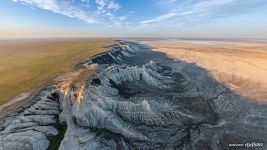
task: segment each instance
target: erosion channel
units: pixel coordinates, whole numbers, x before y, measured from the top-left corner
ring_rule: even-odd
[[[133,42],[120,41],[120,43],[110,47],[109,51],[94,56],[76,66],[82,68],[79,73],[63,79],[57,84],[46,88],[36,95],[30,103],[20,108],[15,112],[6,117],[0,127],[0,150],[31,149],[41,150],[50,149],[71,150],[86,149],[90,150],[107,149],[113,150],[152,149],[182,149],[189,150],[230,149],[229,144],[258,142],[266,144],[261,149],[266,149],[267,129],[267,108],[265,104],[260,104],[252,100],[240,97],[232,92],[225,86],[209,76],[206,70],[195,65],[181,61],[173,61],[163,53],[153,51],[151,47]]]

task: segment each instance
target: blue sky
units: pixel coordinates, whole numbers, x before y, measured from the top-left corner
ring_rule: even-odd
[[[219,38],[234,37],[255,38],[267,38],[267,0],[0,0],[0,37],[75,37],[127,37],[131,36],[136,37],[188,37],[205,38],[214,37]]]

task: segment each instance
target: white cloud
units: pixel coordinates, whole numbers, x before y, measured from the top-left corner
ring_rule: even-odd
[[[80,4],[80,6],[78,2],[78,5],[76,0],[69,1],[63,0],[11,0],[14,2],[20,3],[34,7],[47,10],[66,16],[84,21],[90,24],[100,23],[106,25],[104,24],[109,24],[113,23],[115,25],[122,24],[126,17],[122,16],[116,16],[114,12],[121,8],[121,5],[111,0],[97,0],[93,1],[97,4],[97,8],[95,9],[91,8],[90,10],[86,9],[83,8],[84,5],[89,6],[92,1],[92,0],[79,0]]]
[[[107,7],[107,9],[114,10],[118,10],[121,6],[117,3],[113,2],[115,1],[110,1],[110,2]]]
[[[97,7],[100,12],[101,12],[105,11],[103,12],[112,11],[116,11],[120,8],[121,8],[120,4],[117,3],[113,1],[109,0],[96,0],[95,3],[99,6]]]
[[[98,5],[97,8],[98,11],[97,12],[98,14],[103,16],[107,18],[108,18],[109,24],[105,26],[109,27],[114,25],[118,27],[121,27],[123,23],[124,24],[127,17],[125,16],[118,16],[115,14],[117,10],[121,8],[121,6],[120,4],[115,2],[116,1],[108,0],[95,0],[95,3]]]
[[[199,16],[200,17],[211,17],[221,13],[221,8],[219,8],[232,3],[233,3],[238,0],[209,0],[199,1],[195,3],[188,1],[188,3],[183,3],[183,5],[179,5],[177,0],[170,0],[168,1],[166,0],[165,3],[175,3],[172,5],[176,6],[171,11],[151,19],[144,20],[140,22],[141,26],[147,25],[150,24],[154,24],[172,21],[178,23],[182,22],[184,23],[189,22],[193,20],[197,20]],[[161,3],[164,0],[160,0]]]
[[[189,15],[195,12],[193,11],[188,11],[184,12],[171,12],[155,18],[147,20],[141,22],[141,24],[147,24],[158,23],[163,22],[167,20],[172,19],[176,17]]]
[[[160,12],[165,12],[160,15],[141,20],[138,19],[146,17],[146,14],[140,14],[143,16],[134,16],[136,15],[140,15],[137,10],[131,10],[136,8],[129,5],[127,6],[130,7],[123,10],[128,14],[120,14],[120,11],[123,6],[115,0],[11,0],[14,2],[23,4],[28,5],[32,8],[38,8],[43,9],[66,16],[74,18],[81,20],[90,24],[99,24],[103,25],[107,27],[122,27],[124,28],[129,27],[137,29],[144,27],[161,27],[161,25],[165,27],[174,26],[183,24],[187,25],[191,24],[195,24],[199,22],[203,23],[211,21],[215,19],[241,14],[248,12],[252,10],[258,10],[264,6],[261,4],[267,4],[265,0],[195,0],[146,0],[151,2],[151,8],[144,8],[149,9],[154,8],[150,11],[155,11],[156,15]],[[149,13],[150,16],[153,13]]]
[[[81,2],[89,4],[87,3],[90,3],[90,0],[81,0]]]
[[[21,2],[19,3],[25,4],[42,9],[48,10],[53,12],[56,13],[70,17],[79,19],[88,23],[99,23],[100,21],[95,17],[88,14],[89,13],[83,10],[78,7],[74,6],[67,2],[55,0],[11,0],[15,2]]]

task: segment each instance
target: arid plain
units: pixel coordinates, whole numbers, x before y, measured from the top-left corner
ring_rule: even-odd
[[[1,105],[0,109],[2,114],[4,104],[11,105],[15,107],[22,105],[25,101],[23,100],[34,95],[38,91],[51,83],[55,77],[67,73],[76,69],[75,65],[93,55],[105,51],[107,47],[115,43],[113,39],[81,38],[72,39],[70,38],[59,38],[53,39],[22,39],[0,40],[0,95],[0,105]],[[17,104],[12,105],[12,102]]]
[[[168,149],[229,149],[229,144],[238,143],[244,144],[253,142],[266,149],[265,143],[267,138],[266,131],[266,87],[265,72],[266,62],[265,43],[261,41],[229,41],[165,40],[147,40],[140,44],[140,42],[116,40],[105,40],[69,39],[56,41],[61,46],[57,47],[53,40],[41,46],[32,48],[31,52],[19,59],[13,59],[12,63],[20,66],[18,68],[14,67],[7,79],[15,75],[14,81],[18,80],[23,81],[25,88],[32,84],[36,85],[28,92],[33,96],[23,100],[25,94],[9,105],[5,107],[7,111],[0,110],[0,149],[58,149],[62,150],[85,149]],[[19,72],[20,68],[25,70],[26,75]],[[34,78],[35,72],[39,74],[37,80]],[[42,49],[53,45],[53,49]],[[17,89],[14,85],[9,91]],[[18,50],[23,46],[17,46]],[[42,54],[45,58],[36,54]],[[33,49],[45,51],[34,51]],[[18,51],[16,57],[20,56]],[[49,55],[45,55],[48,50]],[[24,106],[22,102],[27,102]],[[23,65],[24,61],[28,62]]]
[[[169,57],[177,61],[183,61],[191,63],[194,63],[199,66],[208,70],[210,75],[218,81],[224,84],[228,87],[233,91],[240,95],[257,101],[267,103],[267,41],[265,40],[196,40],[168,40],[143,40],[142,43],[152,46],[155,51],[166,53],[168,57]]]

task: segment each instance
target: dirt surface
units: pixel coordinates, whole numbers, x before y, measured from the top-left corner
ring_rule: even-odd
[[[236,92],[242,96],[262,102],[267,102],[267,46],[267,42],[263,41],[211,41],[167,40],[151,40],[147,41],[143,41],[142,43],[148,44],[153,47],[154,51],[162,52],[166,53],[169,57],[177,61],[184,61],[195,64],[208,70],[211,76],[220,82],[228,86],[232,90]]]
[[[19,107],[26,104],[41,90],[57,81],[54,79],[60,76],[80,73],[80,70],[75,67],[81,60],[85,60],[94,55],[103,52],[107,50],[107,47],[117,42],[111,39],[110,39],[79,38],[81,39],[32,39],[10,40],[0,40],[0,114],[1,119],[5,114],[9,114]]]
[[[232,149],[231,144],[240,144],[239,148],[243,148],[252,143],[257,143],[259,149],[267,149],[266,142],[267,121],[266,117],[267,111],[266,105],[252,99],[244,98],[233,92],[223,84],[214,79],[209,70],[191,63],[175,60],[164,53],[153,50],[150,46],[137,43],[121,41],[110,47],[108,51],[93,56],[88,60],[79,63],[80,69],[76,71],[60,76],[55,79],[56,84],[45,88],[33,98],[30,103],[19,108],[15,112],[4,118],[5,122],[0,125],[0,149],[14,149],[18,144],[20,149],[46,149],[50,147],[59,147],[59,150],[90,149],[184,149],[200,150],[207,149]],[[60,127],[60,122],[66,123],[66,127]],[[51,139],[51,134],[56,140]]]

